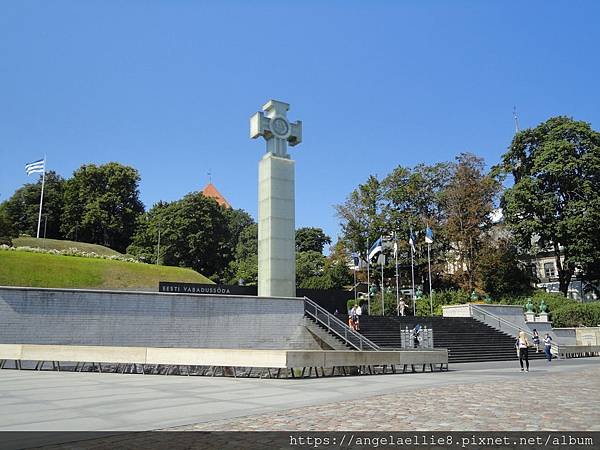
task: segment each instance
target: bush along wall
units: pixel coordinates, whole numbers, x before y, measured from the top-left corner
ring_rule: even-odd
[[[578,303],[570,303],[560,307],[555,310],[551,311],[551,318],[553,327],[561,328],[559,327],[596,326],[600,326],[600,302],[582,304]]]

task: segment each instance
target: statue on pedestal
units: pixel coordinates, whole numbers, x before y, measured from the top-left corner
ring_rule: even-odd
[[[373,297],[375,296],[377,292],[377,288],[375,284],[372,284],[369,289],[369,297]]]
[[[548,307],[545,303],[543,299],[542,299],[540,303],[539,309],[540,313],[547,313],[548,311]]]
[[[525,306],[527,309],[526,313],[533,313],[533,306],[532,299],[530,298],[528,298]]]

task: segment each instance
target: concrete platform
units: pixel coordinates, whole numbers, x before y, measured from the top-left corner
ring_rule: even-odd
[[[180,348],[123,347],[101,346],[35,345],[31,344],[0,344],[0,360],[5,367],[7,361],[38,361],[91,363],[157,365],[188,366],[209,366],[289,369],[309,367],[330,368],[345,366],[350,367],[389,365],[393,366],[432,365],[448,365],[448,354],[446,349],[424,350],[378,351],[325,350],[266,350],[230,349]]]

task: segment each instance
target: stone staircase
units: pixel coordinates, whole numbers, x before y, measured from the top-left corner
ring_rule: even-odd
[[[430,317],[362,316],[361,321],[361,333],[383,349],[397,348],[401,347],[399,330],[407,328],[412,329],[417,323],[428,328],[433,328],[434,342],[434,348],[447,348],[449,353],[449,363],[517,360],[514,346],[515,338],[474,319],[466,317]],[[536,354],[534,349],[530,349],[529,359],[542,359],[544,356],[543,352]]]

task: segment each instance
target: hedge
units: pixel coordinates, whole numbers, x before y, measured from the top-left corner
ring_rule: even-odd
[[[600,326],[600,302],[595,302],[591,303],[586,303],[582,304],[578,303],[573,303],[562,306],[552,312],[551,318],[553,327],[575,327],[583,325],[584,326]]]

